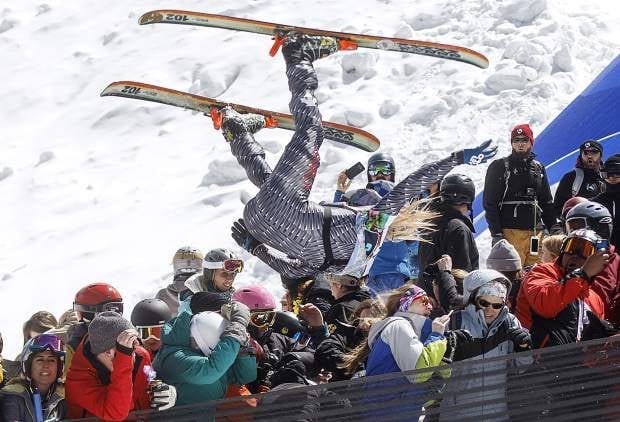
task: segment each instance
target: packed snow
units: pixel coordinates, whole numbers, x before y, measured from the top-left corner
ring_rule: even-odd
[[[171,257],[177,248],[189,243],[205,251],[222,246],[236,250],[247,262],[237,284],[264,283],[278,296],[283,292],[277,275],[265,265],[240,250],[229,235],[230,226],[256,191],[231,155],[228,146],[206,116],[171,107],[121,98],[99,98],[102,89],[115,80],[136,80],[286,113],[289,99],[282,58],[267,55],[272,41],[266,36],[216,29],[169,25],[138,26],[138,16],[157,7],[193,10],[325,29],[412,38],[460,45],[480,51],[491,60],[486,71],[466,64],[413,55],[371,50],[338,53],[316,63],[321,86],[317,92],[324,119],[364,128],[382,139],[382,149],[396,156],[398,179],[422,164],[490,138],[497,140],[501,156],[509,152],[508,133],[514,123],[529,122],[537,134],[619,53],[620,17],[615,1],[506,0],[396,0],[316,1],[232,0],[215,4],[196,0],[76,1],[19,1],[5,2],[0,10],[1,87],[0,206],[0,326],[8,359],[21,348],[21,324],[36,311],[46,309],[58,316],[71,307],[75,291],[90,282],[105,281],[117,286],[127,302],[127,318],[134,303],[153,294],[171,280]],[[316,201],[332,198],[338,171],[369,158],[367,153],[326,141],[321,149],[322,163],[311,197]],[[273,165],[292,133],[282,130],[264,130],[257,137],[265,146]],[[481,189],[486,166],[457,168],[471,175]],[[482,258],[486,256],[488,237],[479,237]],[[363,176],[352,185],[361,188]]]

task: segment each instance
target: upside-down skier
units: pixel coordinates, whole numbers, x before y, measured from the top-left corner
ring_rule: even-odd
[[[318,86],[317,77],[312,62],[338,51],[338,39],[289,33],[283,47],[287,76],[292,97],[289,107],[295,119],[296,130],[274,169],[267,164],[263,148],[254,138],[254,134],[265,125],[264,117],[250,114],[241,115],[231,109],[224,109],[222,128],[225,139],[230,143],[231,151],[252,181],[261,190],[245,206],[243,218],[232,226],[232,235],[236,242],[288,279],[311,277],[322,271],[334,273],[345,272],[364,273],[364,261],[380,245],[389,225],[403,208],[456,166],[464,163],[475,165],[485,162],[496,154],[496,147],[492,147],[488,141],[475,148],[456,151],[446,158],[423,166],[396,185],[392,191],[371,208],[359,209],[323,206],[308,199],[320,162],[319,150],[323,140],[322,120],[314,93]],[[425,227],[422,211],[416,221],[415,211],[409,210],[409,222],[418,228]],[[410,227],[409,233],[416,232],[416,227]]]

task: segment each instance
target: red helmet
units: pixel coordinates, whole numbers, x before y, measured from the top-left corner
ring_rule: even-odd
[[[265,288],[258,285],[249,285],[241,288],[235,291],[232,297],[232,300],[245,304],[251,310],[272,310],[276,308],[276,301],[273,295]]]
[[[577,197],[572,197],[569,199],[564,203],[560,219],[563,223],[566,219],[566,216],[570,210],[578,204],[584,202],[585,202],[589,201],[585,198],[576,196]]]
[[[77,292],[73,305],[73,309],[82,313],[82,317],[91,321],[97,313],[105,311],[115,311],[121,314],[123,313],[123,300],[118,290],[109,284],[105,283],[93,283],[84,287]]]

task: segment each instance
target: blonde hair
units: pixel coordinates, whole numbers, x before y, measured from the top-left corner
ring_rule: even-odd
[[[427,199],[415,201],[401,208],[395,219],[390,226],[386,238],[389,240],[397,241],[402,240],[415,240],[423,242],[428,242],[427,238],[429,234],[436,230],[436,226],[432,221],[440,216],[438,213],[430,210],[431,201]]]
[[[562,244],[566,236],[562,234],[558,235],[554,235],[545,237],[542,242],[543,247],[550,253],[556,257],[558,257],[560,254]]]
[[[386,318],[394,315],[398,310],[400,300],[407,291],[414,283],[408,282],[402,286],[377,297],[376,304],[373,311],[373,317],[367,318],[360,320],[360,324],[364,324],[369,331],[373,324]],[[341,365],[337,367],[344,369],[347,374],[353,374],[370,353],[371,349],[367,337],[363,342],[346,354]]]

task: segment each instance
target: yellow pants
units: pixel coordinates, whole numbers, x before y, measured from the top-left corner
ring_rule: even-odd
[[[519,254],[523,267],[533,265],[540,262],[540,258],[542,243],[543,233],[539,231],[535,234],[539,240],[539,248],[538,255],[530,255],[530,239],[534,234],[533,230],[511,229],[503,229],[502,232],[506,240],[513,245]]]

